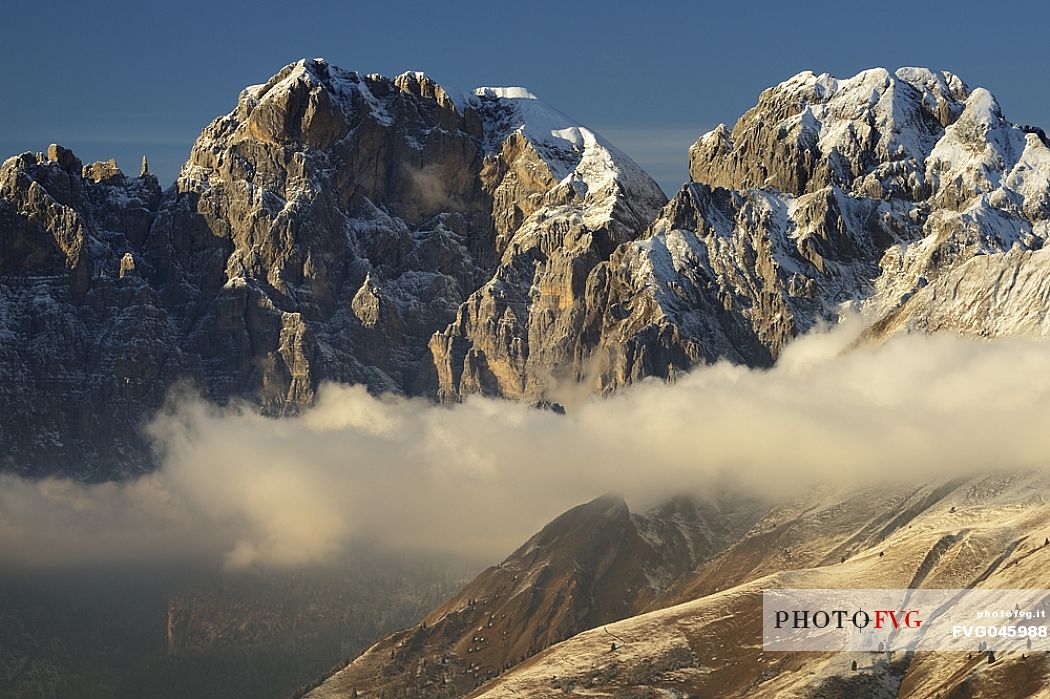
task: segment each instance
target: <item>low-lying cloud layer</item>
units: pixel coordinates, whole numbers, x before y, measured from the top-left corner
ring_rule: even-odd
[[[163,469],[132,483],[91,485],[0,477],[0,566],[61,564],[85,561],[221,557],[227,566],[310,564],[337,556],[348,543],[361,539],[396,548],[500,558],[560,511],[605,492],[621,492],[640,504],[672,492],[701,491],[729,483],[769,496],[817,482],[946,477],[967,472],[1045,467],[1050,460],[1050,371],[1050,343],[1023,339],[983,341],[946,336],[896,338],[881,346],[844,351],[856,334],[850,325],[794,342],[774,369],[761,371],[721,364],[699,368],[673,385],[649,381],[609,398],[583,400],[564,416],[506,401],[475,398],[449,409],[427,401],[369,396],[362,388],[330,385],[320,389],[318,404],[297,418],[272,420],[243,409],[219,410],[195,400],[184,399],[175,413],[158,417],[150,428],[165,456]]]

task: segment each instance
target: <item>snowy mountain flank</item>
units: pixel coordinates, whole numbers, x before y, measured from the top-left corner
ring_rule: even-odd
[[[1050,149],[1043,131],[1007,122],[994,98],[983,88],[970,89],[955,75],[905,67],[894,74],[875,68],[845,80],[805,72],[767,90],[731,130],[722,125],[701,137],[689,151],[691,178],[650,227],[647,236],[621,247],[590,279],[605,310],[601,333],[620,336],[629,346],[646,332],[662,339],[639,350],[650,354],[646,371],[610,360],[600,387],[609,388],[647,373],[671,377],[697,363],[723,358],[751,365],[769,365],[792,338],[820,323],[836,323],[845,311],[862,311],[876,337],[895,332],[948,330],[990,337],[1024,333],[1047,334],[1048,287],[1042,246],[1050,230]]]

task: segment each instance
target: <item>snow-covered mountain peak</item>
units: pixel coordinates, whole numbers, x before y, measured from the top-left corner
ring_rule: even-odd
[[[957,119],[945,129],[943,136],[929,154],[926,164],[927,173],[936,199],[943,204],[957,208],[967,206],[977,197],[996,189],[1002,184],[1004,176],[1011,171],[1026,148],[1027,134],[1019,127],[1006,120],[997,101],[991,93],[983,88],[976,88],[968,96]]]
[[[297,83],[304,83],[310,85],[320,84],[323,78],[327,76],[331,67],[322,57],[313,59],[301,59],[287,65],[271,77],[267,82],[249,86],[242,92],[242,100],[245,96],[257,100],[265,99],[269,94],[271,99],[290,89]]]
[[[926,199],[944,182],[945,165],[955,174],[955,165],[974,170],[962,161],[976,157],[984,168],[1002,173],[1014,163],[1023,146],[1023,133],[1005,120],[996,99],[984,88],[969,89],[956,74],[907,66],[894,72],[876,67],[843,79],[806,70],[763,92],[756,106],[743,115],[730,132],[725,126],[700,137],[689,153],[692,180],[731,188],[770,187],[798,195],[833,185],[856,195]],[[957,146],[944,144],[966,144],[965,153],[955,153]],[[997,180],[989,174],[984,179],[992,185]],[[975,181],[973,176],[963,178],[967,186]],[[933,183],[929,172],[933,155]]]
[[[417,82],[422,82],[426,81],[433,82],[437,82],[434,78],[424,71],[416,70],[407,70],[394,77],[395,82],[403,80],[413,80]]]
[[[624,246],[610,263],[607,307],[634,309],[630,317],[612,322],[605,334],[641,344],[631,332],[656,315],[672,347],[644,348],[668,358],[662,370],[668,377],[696,362],[726,358],[754,365],[772,362],[790,339],[821,321],[836,323],[845,308],[859,308],[872,323],[874,338],[904,329],[948,329],[985,336],[1050,332],[1044,324],[1030,320],[1047,308],[1043,248],[1050,235],[1050,147],[1042,129],[1009,123],[991,92],[983,88],[971,89],[953,73],[908,67],[892,72],[878,67],[845,79],[806,70],[762,92],[757,102],[731,129],[723,124],[700,137],[690,150],[691,183],[681,190],[650,229],[651,236]],[[1028,282],[999,286],[1005,276]],[[606,380],[615,384],[626,371],[619,369]]]
[[[574,190],[577,196],[599,203],[595,197],[608,200],[621,187],[651,210],[657,208],[666,200],[658,186],[644,171],[625,154],[592,130],[543,102],[535,94],[523,87],[478,87],[470,96],[469,106],[479,113],[485,126],[487,151],[496,152],[513,135],[523,136],[549,169],[555,181]]]
[[[193,160],[210,162],[230,139],[260,139],[270,142],[302,141],[314,147],[324,147],[343,137],[366,115],[385,129],[394,125],[399,109],[394,103],[397,93],[434,102],[450,114],[439,120],[445,130],[468,130],[477,127],[470,135],[478,140],[483,155],[498,155],[512,136],[522,136],[549,170],[551,181],[572,189],[578,198],[599,196],[604,201],[621,187],[646,202],[645,209],[657,209],[666,199],[653,180],[627,156],[589,128],[548,105],[525,87],[481,87],[469,92],[447,90],[423,71],[406,71],[393,78],[344,70],[319,59],[302,59],[284,67],[266,82],[248,87],[242,92],[236,110],[216,121],[199,139],[194,151],[211,154]],[[204,175],[192,160],[184,174]],[[463,120],[468,111],[474,112],[478,119]],[[411,111],[401,116],[411,118]]]
[[[895,73],[896,77],[912,85],[924,93],[947,96],[957,101],[964,101],[971,90],[960,77],[948,71],[934,71],[928,68],[920,67],[901,67]]]
[[[481,113],[487,125],[491,127],[491,139],[501,144],[509,135],[516,132],[523,135],[533,144],[553,144],[572,151],[585,145],[580,132],[587,130],[576,121],[541,101],[533,93],[522,87],[480,87],[473,91],[471,105]],[[565,164],[557,161],[554,166],[560,168]]]
[[[981,86],[973,90],[965,101],[963,111],[958,120],[965,121],[988,128],[1002,124],[1004,120],[1001,108],[995,97],[986,89]]]
[[[479,87],[474,90],[473,94],[482,97],[490,97],[504,99],[525,99],[534,100],[538,99],[533,93],[524,87],[516,86],[509,86],[507,87]]]
[[[826,102],[837,96],[849,95],[876,102],[879,96],[893,89],[901,83],[905,83],[913,87],[925,96],[961,101],[966,99],[969,89],[959,77],[947,71],[936,71],[922,67],[903,67],[892,72],[882,66],[864,70],[851,77],[840,78],[825,72],[818,74],[810,70],[802,71],[764,92],[764,94],[793,93],[807,93],[807,102]]]

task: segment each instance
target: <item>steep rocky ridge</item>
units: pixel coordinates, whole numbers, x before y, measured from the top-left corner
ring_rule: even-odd
[[[486,570],[460,592],[423,618],[419,625],[383,639],[306,696],[320,697],[376,696],[399,697],[458,697],[549,646],[583,631],[640,612],[677,579],[734,541],[763,512],[755,502],[736,498],[700,499],[679,497],[643,513],[631,513],[623,500],[607,496],[577,507],[556,518],[500,564]]]
[[[109,462],[120,462],[134,455],[141,439],[134,430],[143,409],[138,399],[146,381],[173,382],[178,373],[178,331],[163,310],[154,289],[144,280],[140,250],[163,196],[154,177],[128,178],[115,169],[81,165],[72,153],[54,145],[47,155],[23,154],[0,165],[0,409],[5,414],[0,429],[2,467],[37,473],[62,468],[68,473],[89,474],[97,468],[96,449],[104,444]],[[81,448],[95,436],[100,441],[86,449]]]

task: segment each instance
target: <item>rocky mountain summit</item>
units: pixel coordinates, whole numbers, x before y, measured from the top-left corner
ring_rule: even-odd
[[[644,238],[624,245],[592,275],[589,315],[597,320],[607,353],[599,388],[609,388],[645,375],[672,377],[698,363],[723,358],[751,365],[770,365],[790,339],[822,323],[836,323],[846,311],[861,311],[877,337],[893,332],[950,330],[984,336],[1047,332],[1048,291],[1042,247],[1050,231],[1050,148],[1042,130],[1011,124],[987,89],[970,89],[955,75],[905,67],[894,73],[874,68],[846,80],[805,72],[763,92],[758,103],[730,129],[723,125],[702,136],[689,151],[691,179],[662,212]]]
[[[210,400],[246,399],[273,416],[295,411],[310,402],[321,380],[364,384],[372,390],[454,398],[469,390],[519,397],[558,366],[575,360],[586,274],[619,244],[640,235],[666,200],[654,182],[621,152],[519,88],[491,88],[451,95],[423,74],[407,73],[392,79],[349,72],[315,59],[287,66],[267,82],[242,91],[235,110],[211,123],[199,137],[175,184],[163,193],[154,176],[127,177],[111,162],[85,166],[61,146],[8,159],[0,170],[0,406],[8,418],[0,428],[4,468],[35,475],[62,473],[100,480],[150,467],[149,451],[139,428],[179,382],[192,384]],[[543,340],[556,331],[567,336],[561,344]]]
[[[450,93],[420,72],[391,79],[341,70],[319,59],[300,61],[241,93],[234,110],[204,129],[174,185],[163,192],[151,174],[128,178],[109,162],[84,166],[65,148],[10,158],[0,166],[0,380],[2,468],[35,475],[62,473],[93,480],[128,475],[153,464],[141,427],[180,383],[192,385],[211,401],[247,400],[271,416],[292,413],[310,403],[321,381],[366,384],[370,389],[454,401],[475,392],[548,404],[566,383],[604,393],[649,376],[672,379],[699,363],[721,360],[768,367],[793,337],[855,310],[865,315],[874,341],[895,332],[949,330],[985,336],[1046,333],[1050,293],[1043,244],[1050,232],[1050,151],[1044,131],[1008,122],[993,96],[951,74],[915,68],[867,70],[847,80],[804,72],[766,91],[732,129],[723,125],[700,137],[689,153],[691,180],[668,203],[651,178],[614,146],[519,88],[482,88],[466,94]]]

